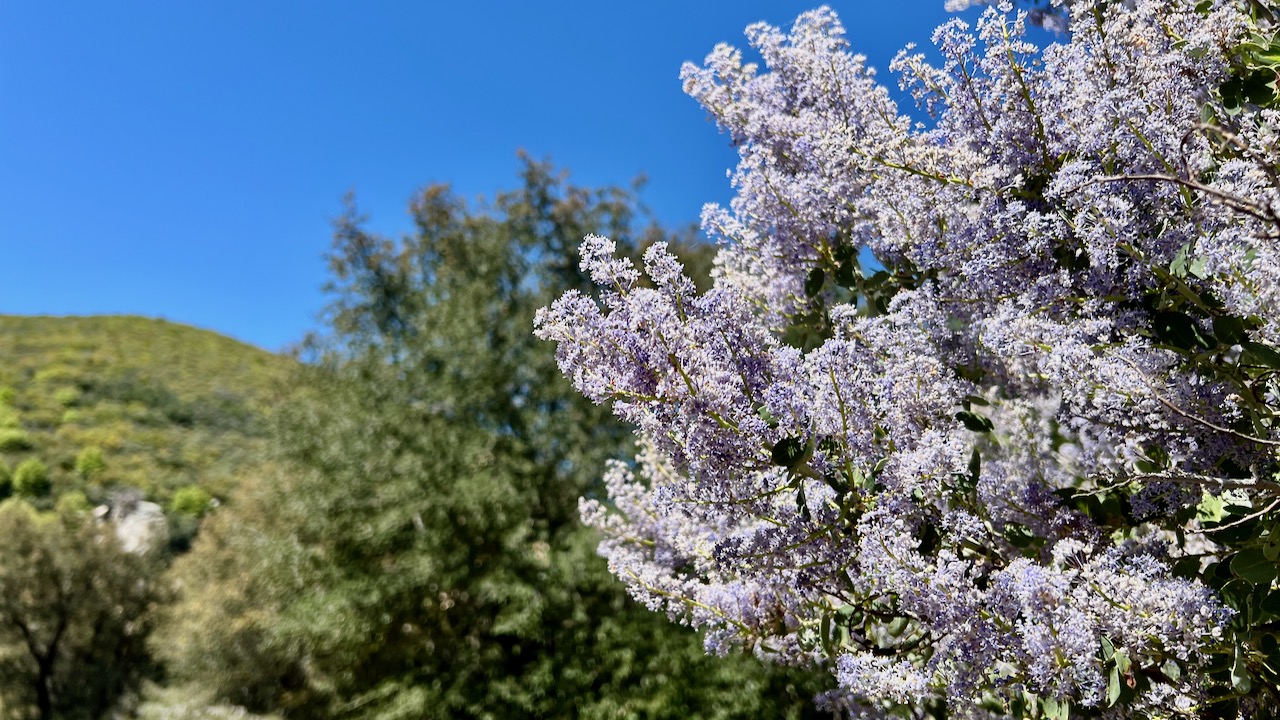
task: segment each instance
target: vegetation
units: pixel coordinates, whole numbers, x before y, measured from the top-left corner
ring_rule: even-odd
[[[129,317],[55,318],[0,317],[0,460],[0,497],[16,496],[0,505],[0,536],[6,539],[6,551],[0,558],[0,710],[5,717],[98,718],[133,695],[155,668],[147,643],[155,618],[153,610],[170,596],[164,572],[171,550],[181,550],[196,528],[194,519],[212,503],[213,493],[224,495],[265,458],[268,423],[262,411],[275,403],[276,385],[294,362],[211,333],[156,320]],[[172,547],[132,553],[123,551],[115,516],[147,496],[164,503],[172,496]],[[101,504],[111,506],[112,518],[96,520],[89,510]]]
[[[20,496],[30,498],[39,498],[48,495],[51,489],[46,465],[40,460],[36,458],[29,458],[18,465],[13,475],[12,486],[15,493]]]
[[[397,242],[367,234],[353,208],[337,222],[327,332],[307,344],[312,362],[297,371],[293,399],[279,414],[276,470],[244,485],[205,525],[192,552],[179,560],[177,578],[190,592],[176,608],[162,644],[176,678],[197,681],[221,700],[290,717],[412,718],[523,717],[800,717],[814,714],[811,697],[822,685],[808,677],[767,669],[751,658],[708,659],[694,633],[668,625],[627,598],[592,551],[597,538],[576,519],[579,494],[596,494],[604,460],[627,451],[630,436],[600,408],[573,397],[547,350],[530,335],[534,310],[556,292],[587,286],[569,250],[588,229],[611,228],[632,249],[671,236],[656,230],[634,234],[635,200],[626,190],[575,188],[542,164],[527,162],[521,187],[476,210],[441,186],[428,187],[411,204],[417,232]]]
[[[542,164],[529,162],[520,188],[482,209],[471,208],[440,186],[426,189],[413,205],[420,232],[400,244],[367,235],[353,210],[339,222],[333,259],[333,298],[325,334],[308,341],[304,366],[204,331],[137,317],[0,319],[0,498],[0,530],[12,545],[0,562],[0,615],[0,714],[13,717],[95,718],[122,712],[148,717],[232,717],[251,710],[294,717],[560,717],[797,717],[814,715],[810,699],[822,684],[745,658],[725,663],[706,658],[695,634],[668,627],[625,596],[593,551],[596,536],[577,523],[577,497],[592,492],[605,458],[628,453],[629,434],[602,411],[572,396],[546,351],[529,334],[534,309],[560,290],[587,287],[569,250],[588,227],[606,226],[629,237],[637,206],[629,191],[576,189]],[[166,508],[172,542],[158,548],[124,542],[128,510],[146,499]],[[632,253],[660,239],[681,245],[705,282],[710,253],[687,240],[650,227],[629,240]],[[169,605],[174,582],[183,601]],[[183,554],[199,528],[195,552]]]
[[[568,293],[539,315],[539,335],[557,342],[560,365],[581,391],[635,425],[642,449],[638,469],[616,465],[609,471],[609,502],[584,504],[614,573],[649,603],[706,630],[722,647],[749,646],[834,669],[839,688],[830,696],[858,718],[1280,718],[1280,182],[1280,28],[1276,2],[1066,0],[1051,4],[1067,35],[1041,52],[1026,34],[1026,16],[1000,1],[974,27],[952,20],[933,35],[941,65],[912,49],[892,66],[930,122],[907,118],[846,42],[844,28],[829,7],[803,13],[788,32],[759,23],[746,31],[760,64],[725,44],[682,72],[684,86],[731,136],[741,155],[731,207],[705,209],[705,227],[723,240],[714,291],[698,295],[661,251],[644,257],[657,291],[636,287],[640,274],[601,236],[582,242],[583,265],[604,290],[598,302]]]
[[[95,502],[104,501],[115,488],[136,488],[165,505],[178,488],[198,484],[218,498],[227,495],[247,470],[266,456],[266,410],[277,403],[278,384],[294,363],[289,358],[257,349],[211,332],[159,320],[136,317],[0,317],[0,414],[0,459],[14,465],[35,457],[45,463],[54,495],[80,489]]]
[[[685,87],[730,134],[742,157],[731,207],[705,209],[706,230],[724,243],[716,257],[686,234],[641,227],[633,191],[577,188],[547,165],[526,160],[519,188],[476,206],[435,185],[413,199],[414,233],[397,241],[367,233],[353,203],[336,224],[325,329],[302,344],[302,364],[201,331],[139,318],[0,318],[0,715],[10,718],[675,718],[815,717],[814,695],[848,718],[1280,718],[1280,143],[1280,40],[1275,2],[1028,0],[1029,17],[1001,1],[971,28],[956,20],[934,34],[943,66],[907,51],[891,66],[930,121],[903,116],[827,7],[800,16],[790,33],[758,23],[747,31],[760,63],[725,45],[681,73]],[[1025,36],[1028,17],[1065,32],[1042,53]],[[558,365],[528,331],[558,343]],[[668,625],[652,609],[705,633]]]
[[[0,503],[0,537],[5,538],[5,552],[0,567],[0,706],[8,717],[73,720],[99,718],[109,711],[124,692],[137,687],[149,663],[146,642],[151,627],[150,607],[164,599],[164,584],[159,578],[158,553],[125,553],[109,526],[101,525],[84,512],[41,513],[22,501],[13,499]]]

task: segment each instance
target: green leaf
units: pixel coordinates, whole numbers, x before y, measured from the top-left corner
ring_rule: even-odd
[[[1068,720],[1070,715],[1070,701],[1066,699],[1059,700],[1054,698],[1043,698],[1042,705],[1044,716],[1047,720]]]
[[[1242,343],[1245,339],[1245,324],[1242,319],[1234,316],[1225,315],[1213,317],[1213,333],[1221,344],[1230,346]]]
[[[1115,649],[1113,643],[1105,636],[1101,636],[1100,639],[1102,658],[1104,664],[1112,660],[1115,654]]]
[[[1003,536],[1014,546],[1020,548],[1025,548],[1029,546],[1038,539],[1027,526],[1017,523],[1007,523],[1003,529]]]
[[[851,289],[855,288],[862,277],[860,269],[855,259],[840,264],[835,271],[834,278],[836,284],[847,289]]]
[[[848,492],[849,486],[842,474],[833,469],[829,469],[822,476],[823,481],[830,487],[840,496],[844,493]]]
[[[809,273],[805,281],[804,290],[807,297],[814,297],[820,292],[825,282],[826,276],[824,271],[820,268],[813,268]]]
[[[1271,668],[1273,672],[1280,672],[1280,644],[1274,634],[1267,633],[1261,636],[1259,647],[1266,659],[1265,662]]]
[[[994,427],[992,421],[985,417],[969,411],[961,411],[955,414],[956,419],[960,420],[966,428],[972,431],[982,433],[990,432]]]
[[[1226,604],[1242,613],[1247,611],[1250,598],[1255,585],[1245,580],[1236,578],[1225,583],[1219,588],[1219,592]]]
[[[1233,574],[1255,585],[1269,585],[1277,576],[1277,564],[1266,558],[1263,551],[1255,548],[1250,548],[1240,551],[1231,561],[1230,567]]]
[[[1152,320],[1152,329],[1158,339],[1167,344],[1183,350],[1190,351],[1198,348],[1206,349],[1212,346],[1203,336],[1196,322],[1186,314],[1172,311],[1162,311],[1155,314]]]
[[[1242,694],[1247,694],[1252,688],[1252,678],[1245,661],[1245,651],[1243,646],[1237,645],[1235,648],[1234,659],[1230,673],[1231,684],[1233,689]]]
[[[1225,515],[1225,504],[1223,500],[1220,496],[1212,495],[1206,495],[1199,505],[1197,515],[1198,519],[1202,522],[1216,522],[1221,520]]]
[[[1178,560],[1171,566],[1171,572],[1174,576],[1186,579],[1193,579],[1199,577],[1200,561],[1199,557],[1187,557]]]
[[[1280,533],[1273,529],[1267,536],[1262,547],[1262,551],[1267,560],[1274,562],[1280,559]]]
[[[887,466],[889,459],[888,457],[882,457],[873,467],[870,476],[874,481],[884,470]]]
[[[1208,275],[1206,268],[1206,260],[1202,257],[1197,257],[1192,260],[1188,266],[1189,273],[1199,279],[1205,279]]]
[[[1126,650],[1118,649],[1115,653],[1115,660],[1116,666],[1119,672],[1124,675],[1129,675],[1131,668],[1131,660]]]
[[[1135,460],[1134,466],[1139,472],[1146,473],[1157,473],[1161,468],[1161,466],[1151,460],[1143,459]]]
[[[1259,365],[1274,369],[1280,369],[1280,352],[1265,344],[1253,342],[1245,342],[1241,344],[1243,350],[1242,359],[1246,364]]]
[[[791,436],[778,441],[772,449],[771,456],[774,464],[788,468],[795,468],[805,461],[812,446],[799,436]]]
[[[1189,244],[1184,244],[1179,248],[1169,266],[1170,273],[1176,277],[1183,278],[1186,276],[1187,268],[1187,260],[1189,248]]]
[[[1228,498],[1223,507],[1225,513],[1229,515],[1240,516],[1245,516],[1254,512],[1255,508],[1250,504],[1235,502],[1232,498]],[[1248,532],[1252,532],[1252,526],[1246,528]]]
[[[1106,703],[1108,707],[1113,706],[1120,697],[1122,688],[1119,671],[1116,667],[1111,667],[1108,674]]]
[[[819,635],[824,651],[829,655],[833,654],[834,648],[832,641],[832,616],[824,614],[820,620],[819,629]]]

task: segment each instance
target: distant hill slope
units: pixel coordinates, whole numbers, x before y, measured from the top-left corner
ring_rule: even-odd
[[[168,509],[177,491],[197,485],[215,497],[225,496],[245,473],[264,462],[266,417],[294,361],[211,332],[160,320],[131,316],[63,317],[0,316],[0,464],[12,469],[34,457],[46,464],[52,491],[42,501],[50,505],[60,496],[82,492],[91,503],[99,502],[121,487],[136,487]]]

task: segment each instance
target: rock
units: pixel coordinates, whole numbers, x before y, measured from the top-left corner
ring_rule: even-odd
[[[132,553],[142,553],[167,543],[169,539],[169,524],[162,508],[158,504],[140,499],[139,495],[132,493],[122,493],[109,505],[98,506],[92,513],[101,521],[111,522],[114,526],[114,530],[123,550]]]

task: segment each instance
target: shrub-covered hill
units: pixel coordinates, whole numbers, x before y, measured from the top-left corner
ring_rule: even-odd
[[[161,320],[129,316],[67,317],[0,316],[0,494],[23,494],[39,503],[101,501],[118,489],[136,488],[171,511],[199,514],[210,497],[224,497],[242,476],[265,458],[266,413],[294,361],[211,332]],[[40,483],[40,464],[46,480]]]

